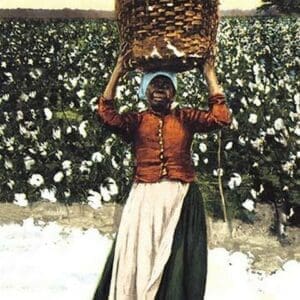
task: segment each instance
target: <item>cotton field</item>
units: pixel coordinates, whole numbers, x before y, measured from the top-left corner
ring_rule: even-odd
[[[92,21],[47,21],[0,21],[0,76],[2,84],[0,91],[0,194],[2,200],[23,204],[44,198],[68,203],[85,200],[93,206],[100,201],[123,200],[131,181],[133,163],[129,146],[99,124],[95,111],[98,99],[107,81],[116,59],[118,46],[117,28],[114,22],[102,20]],[[299,66],[299,18],[258,18],[223,18],[218,35],[218,52],[216,64],[219,78],[234,116],[231,128],[222,132],[221,139],[218,132],[198,135],[193,146],[193,158],[203,186],[203,192],[209,204],[208,209],[217,212],[218,202],[213,200],[219,197],[216,190],[217,176],[221,176],[227,200],[234,216],[237,210],[248,219],[249,213],[242,204],[247,200],[259,201],[265,198],[261,187],[271,186],[275,201],[288,197],[290,202],[298,202],[297,166],[300,154],[297,145],[300,133],[299,126],[300,99],[299,82],[296,77]],[[175,105],[206,108],[207,90],[200,71],[193,70],[179,75],[179,92]],[[118,88],[118,107],[121,111],[146,109],[147,104],[136,97],[141,74],[130,72]],[[222,151],[221,163],[217,164],[217,149],[220,144]]]

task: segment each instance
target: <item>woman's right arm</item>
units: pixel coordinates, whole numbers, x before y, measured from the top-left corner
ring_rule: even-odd
[[[121,114],[115,109],[114,100],[116,93],[117,86],[120,79],[125,73],[124,62],[127,57],[129,53],[128,52],[124,55],[119,55],[118,59],[112,74],[103,93],[100,97],[98,104],[98,114],[102,122],[110,128],[113,132],[122,134],[127,139],[131,132],[131,131],[136,125],[138,117],[138,113],[133,112],[125,113]]]

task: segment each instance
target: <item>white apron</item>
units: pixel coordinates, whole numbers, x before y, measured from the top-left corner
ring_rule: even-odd
[[[176,226],[179,220],[184,198],[189,188],[189,183],[185,183],[178,181],[163,180],[155,183],[134,183],[131,190],[123,211],[117,236],[110,289],[109,296],[109,300],[154,300],[155,296],[158,291],[164,268],[171,253],[172,244]]]

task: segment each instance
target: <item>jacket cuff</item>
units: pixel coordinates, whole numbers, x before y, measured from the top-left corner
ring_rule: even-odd
[[[221,104],[226,103],[226,99],[225,95],[221,93],[218,93],[213,95],[208,98],[209,104]]]
[[[114,103],[113,99],[108,99],[101,95],[100,97],[99,95],[98,105],[99,109],[102,105],[102,107],[106,107],[109,108],[114,107]]]

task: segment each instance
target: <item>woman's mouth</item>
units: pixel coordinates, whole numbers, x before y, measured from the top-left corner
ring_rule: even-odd
[[[166,97],[167,96],[163,93],[159,92],[154,92],[152,96],[153,100],[157,101],[161,101],[165,99]]]

